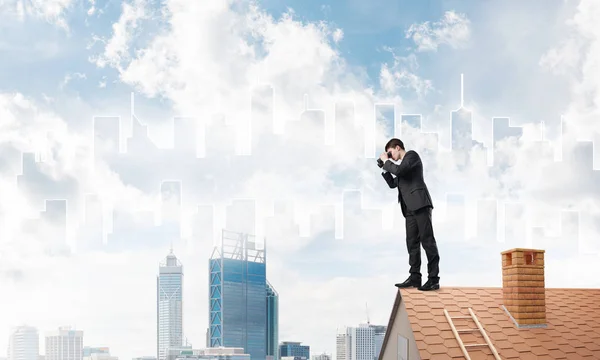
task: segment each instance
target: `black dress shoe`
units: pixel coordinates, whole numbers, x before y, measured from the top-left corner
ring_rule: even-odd
[[[420,286],[419,285],[418,290],[424,291],[428,291],[437,290],[440,288],[439,283],[440,282],[429,280],[422,286]]]
[[[421,285],[421,280],[416,280],[412,278],[409,277],[408,279],[401,283],[399,283],[395,284],[396,287],[401,288],[417,287],[418,289]]]

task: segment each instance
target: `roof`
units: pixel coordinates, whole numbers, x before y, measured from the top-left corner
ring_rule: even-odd
[[[524,360],[541,358],[556,359],[600,359],[600,289],[570,289],[546,288],[546,328],[518,328],[502,305],[502,288],[462,288],[442,288],[437,291],[422,292],[416,289],[399,289],[397,294],[380,355],[381,360],[391,335],[394,322],[403,301],[421,359],[465,359],[458,342],[444,313],[445,308],[451,317],[469,315],[468,308],[472,309],[502,359],[520,359]],[[471,359],[494,359],[491,350],[487,347],[468,349]],[[486,343],[480,333],[459,333],[464,344]],[[456,329],[467,328],[474,328],[472,319],[453,319]]]

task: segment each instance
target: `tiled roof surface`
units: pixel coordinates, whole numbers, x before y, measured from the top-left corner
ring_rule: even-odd
[[[444,307],[451,317],[469,315],[468,308],[472,309],[502,359],[569,359],[600,359],[600,289],[546,289],[547,328],[517,328],[502,306],[502,288],[442,288],[437,291],[424,292],[413,289],[401,289],[398,294],[405,304],[418,348],[422,359],[432,359],[437,360],[465,358],[444,314]],[[494,359],[491,350],[487,347],[467,349],[472,360]],[[459,333],[464,344],[486,343],[478,331],[473,333]],[[477,328],[472,319],[453,319],[456,329]]]

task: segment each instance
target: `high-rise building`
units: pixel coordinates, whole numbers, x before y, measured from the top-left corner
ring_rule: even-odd
[[[159,266],[159,274],[157,277],[157,360],[166,360],[166,352],[169,347],[181,347],[184,341],[183,334],[183,302],[182,298],[183,282],[183,267],[181,263],[173,253],[172,248],[171,251]]]
[[[331,355],[326,353],[321,353],[323,354],[315,355],[311,356],[311,360],[332,360],[332,356]]]
[[[307,345],[302,345],[301,342],[293,342],[287,341],[281,343],[279,347],[279,351],[281,358],[287,357],[296,360],[310,360],[310,347]]]
[[[338,331],[336,335],[336,360],[344,360],[349,359],[349,338],[346,327],[342,331]]]
[[[91,347],[87,346],[83,348],[83,360],[118,360],[118,357],[112,356],[110,354],[109,347]]]
[[[92,354],[83,358],[83,360],[118,360],[118,357],[114,356],[112,356],[108,353],[92,353]]]
[[[253,360],[265,360],[271,350],[268,345],[274,345],[273,341],[278,335],[278,315],[277,292],[267,283],[266,274],[266,246],[256,242],[254,236],[246,234],[223,230],[221,246],[215,248],[209,262],[209,325],[210,329],[209,340],[209,347],[220,347],[243,348],[245,353],[250,355]]]
[[[228,348],[224,347],[200,349],[193,349],[191,346],[184,349],[169,349],[167,357],[167,360],[251,360],[250,355],[249,354],[245,354],[243,348]]]
[[[13,329],[13,331],[10,335],[8,353],[8,360],[38,360],[39,352],[39,334],[36,328],[28,326],[20,326]]]
[[[92,355],[93,354],[110,354],[110,351],[108,347],[95,347],[85,346],[82,351],[83,358],[84,357],[88,357]]]
[[[379,356],[387,326],[364,324],[360,324],[359,327],[348,327],[337,334],[336,349],[337,349],[336,360],[376,360]]]
[[[46,360],[82,360],[83,356],[83,331],[73,329],[67,326],[64,326],[55,331],[48,333],[45,339],[45,356]]]
[[[378,359],[383,343],[387,327],[388,326],[378,325],[371,325],[374,331],[373,335],[373,339],[375,350],[375,359]]]
[[[277,360],[279,359],[279,338],[278,327],[279,301],[278,303],[279,296],[278,294],[271,284],[267,280],[267,344],[266,342],[267,349],[266,354],[270,359]]]

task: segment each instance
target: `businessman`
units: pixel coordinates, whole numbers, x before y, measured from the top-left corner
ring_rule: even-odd
[[[406,151],[403,142],[399,139],[393,138],[385,145],[385,151],[381,155],[378,164],[384,171],[382,175],[389,187],[398,189],[398,198],[405,221],[407,250],[409,255],[410,275],[407,280],[394,285],[399,288],[417,287],[421,291],[439,290],[439,263],[440,259],[432,225],[432,215],[433,204],[423,177],[423,165],[420,157],[414,150]],[[421,273],[421,244],[425,251],[428,262],[428,281],[422,284]]]

